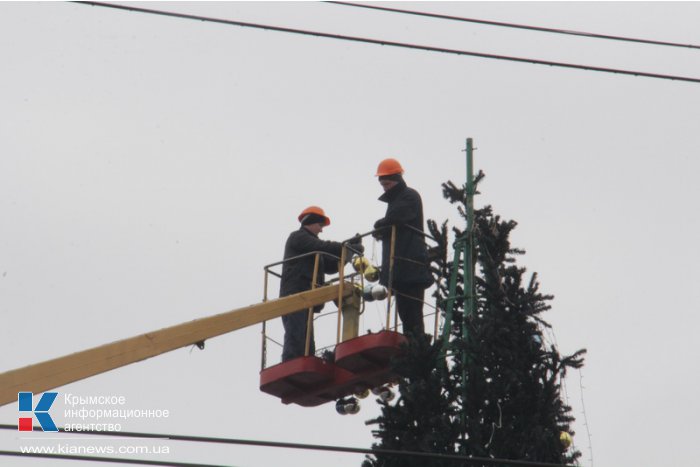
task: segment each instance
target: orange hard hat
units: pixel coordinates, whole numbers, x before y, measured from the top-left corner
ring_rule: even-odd
[[[298,217],[300,223],[307,215],[314,214],[318,215],[324,218],[324,226],[330,225],[330,218],[326,216],[324,211],[321,207],[315,206],[309,206],[300,213]]]
[[[404,170],[398,160],[392,158],[388,158],[381,161],[377,169],[375,176],[385,176],[397,174],[403,174]]]

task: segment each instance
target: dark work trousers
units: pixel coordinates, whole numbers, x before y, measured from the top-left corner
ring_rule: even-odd
[[[397,311],[403,325],[403,333],[407,335],[412,334],[416,337],[424,335],[423,310],[423,304],[425,289],[421,286],[415,286],[404,284],[398,284],[394,286],[394,294],[396,302]]]
[[[306,335],[308,310],[303,310],[282,316],[283,324],[285,331],[282,357],[282,361],[285,361],[302,356],[304,355]],[[313,324],[312,322],[311,331],[310,346],[309,355],[313,356],[315,352],[315,347],[313,331]]]

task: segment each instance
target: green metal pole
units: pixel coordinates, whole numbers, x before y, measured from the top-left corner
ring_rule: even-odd
[[[454,256],[445,311],[445,323],[443,330],[442,358],[446,359],[449,346],[452,327],[452,321],[456,296],[457,280],[460,269],[460,261],[463,278],[463,301],[464,309],[461,332],[465,345],[468,339],[468,329],[467,322],[469,317],[476,312],[476,307],[474,245],[474,204],[473,199],[475,192],[473,168],[473,140],[469,137],[466,141],[466,173],[465,198],[467,225],[463,235],[456,239],[454,243]],[[461,354],[462,372],[462,404],[466,407],[467,391],[467,374],[466,367],[468,356],[465,346]],[[466,419],[464,409],[460,415],[460,420],[462,427],[462,444],[464,448],[466,437]],[[442,370],[447,371],[447,365],[445,360]]]
[[[463,287],[464,299],[464,313],[462,321],[462,337],[466,345],[468,338],[468,319],[476,310],[475,284],[474,277],[475,273],[474,250],[474,241],[473,237],[474,229],[474,213],[473,198],[475,193],[473,167],[473,141],[469,137],[466,142],[466,171],[465,202],[467,210],[467,228],[465,234],[463,273],[464,281]],[[461,358],[462,366],[462,397],[463,409],[461,415],[463,447],[466,434],[466,418],[464,413],[464,409],[468,395],[467,390],[467,374],[466,367],[468,356],[465,345]]]
[[[464,282],[463,294],[464,304],[464,314],[465,318],[475,312],[474,260],[473,235],[474,214],[473,209],[474,184],[473,167],[473,139],[468,138],[466,144],[466,171],[465,202],[467,209],[467,224],[464,234],[454,241],[454,257],[449,285],[445,318],[445,325],[443,329],[443,355],[446,355],[451,331],[452,319],[456,294],[457,277],[460,267],[460,260],[464,254],[464,260],[462,264],[462,270]],[[467,339],[466,319],[463,319],[462,332],[463,339]]]
[[[475,271],[473,235],[474,227],[474,203],[473,198],[475,193],[473,167],[473,141],[468,137],[466,150],[467,156],[467,173],[466,196],[467,214],[466,249],[464,269],[465,285],[464,289],[465,309],[465,317],[469,316],[476,311],[474,275]],[[466,319],[463,322],[463,336],[466,340]]]

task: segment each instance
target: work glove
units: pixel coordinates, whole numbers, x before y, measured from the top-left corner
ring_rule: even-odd
[[[350,248],[353,253],[358,254],[360,255],[364,253],[364,246],[360,243],[348,243],[348,247]]]
[[[363,254],[364,252],[364,247],[362,244],[362,238],[358,233],[348,241],[348,245],[355,253],[359,254]]]
[[[378,220],[374,223],[374,227],[375,231],[372,234],[373,238],[377,240],[381,240],[384,236],[386,232],[386,229],[380,230],[376,230],[385,226],[385,223],[383,218]]]

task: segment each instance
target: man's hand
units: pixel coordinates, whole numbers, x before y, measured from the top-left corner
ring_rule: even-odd
[[[359,254],[363,254],[364,252],[364,247],[361,242],[359,243],[348,243],[348,248],[352,250],[355,253]]]

